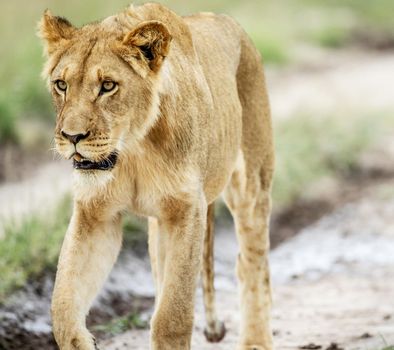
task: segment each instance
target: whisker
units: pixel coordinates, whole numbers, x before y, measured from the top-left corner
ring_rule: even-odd
[[[90,147],[84,146],[84,149],[88,151],[93,150],[93,151],[98,149],[98,147]],[[110,147],[100,147],[99,150],[104,151]]]

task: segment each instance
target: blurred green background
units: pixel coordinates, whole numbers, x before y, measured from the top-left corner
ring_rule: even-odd
[[[394,32],[392,16],[394,12],[394,2],[390,0],[329,0],[289,0],[273,1],[255,0],[239,1],[235,0],[189,1],[172,0],[161,2],[181,14],[188,14],[198,11],[210,11],[227,13],[235,17],[243,26],[251,36],[267,64],[282,65],[291,64],[297,51],[303,45],[337,48],[352,45],[362,45],[380,47],[391,45],[394,39]],[[129,4],[129,0],[115,0],[111,1],[97,0],[84,1],[70,0],[66,2],[45,0],[40,1],[16,0],[0,2],[0,26],[1,38],[0,55],[1,59],[0,74],[2,83],[0,89],[0,143],[12,142],[21,144],[40,141],[27,135],[27,130],[42,130],[42,125],[51,125],[53,121],[53,114],[48,93],[39,75],[43,61],[39,41],[35,35],[36,24],[44,10],[49,7],[54,13],[67,17],[74,25],[79,25],[108,16],[121,10]]]

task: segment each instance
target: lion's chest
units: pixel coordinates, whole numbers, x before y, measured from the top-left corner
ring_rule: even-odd
[[[184,193],[197,191],[198,184],[198,180],[194,180],[198,177],[197,171],[193,171],[187,167],[181,168],[174,168],[169,165],[156,163],[145,164],[138,166],[131,172],[123,179],[128,185],[123,187],[128,188],[129,194],[127,197],[126,207],[128,211],[138,215],[145,216],[159,217],[163,201],[169,197],[176,197]]]

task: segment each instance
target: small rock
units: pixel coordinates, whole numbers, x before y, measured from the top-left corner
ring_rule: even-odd
[[[344,348],[340,347],[339,347],[337,343],[334,342],[330,344],[326,349],[327,350],[344,350]]]
[[[322,349],[322,347],[323,346],[312,343],[309,343],[309,344],[301,346],[299,346],[299,349],[304,349],[313,350]]]
[[[366,332],[364,333],[360,336],[360,339],[367,339],[372,337],[372,335],[370,333]]]

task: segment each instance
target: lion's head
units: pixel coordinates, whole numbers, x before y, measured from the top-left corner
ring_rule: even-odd
[[[157,21],[142,21],[134,16],[128,11],[100,22],[77,28],[64,18],[54,16],[47,10],[39,25],[39,33],[45,43],[45,49],[48,59],[44,74],[47,79],[57,114],[55,133],[56,150],[64,157],[68,159],[74,158],[74,168],[87,171],[106,170],[112,169],[123,150],[131,149],[132,145],[142,139],[154,123],[158,113],[158,93],[159,75],[164,59],[168,53],[171,37],[165,25]]]

